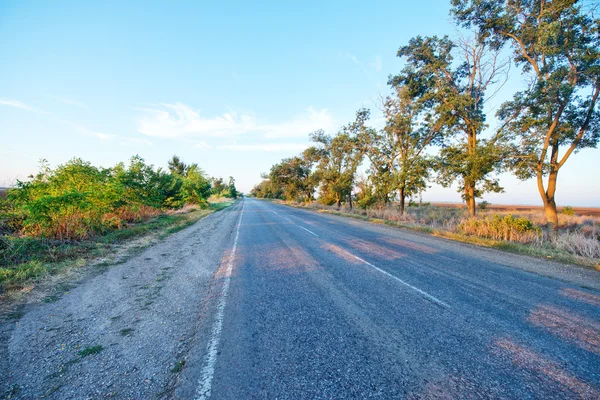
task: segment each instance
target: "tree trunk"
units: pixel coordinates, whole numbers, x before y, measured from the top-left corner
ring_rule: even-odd
[[[352,203],[352,194],[350,193],[348,197],[348,200],[350,209],[351,211],[353,206]]]
[[[406,188],[403,187],[399,188],[399,201],[400,199],[399,210],[402,215],[406,214],[405,213],[405,197],[406,199],[405,189]]]
[[[546,216],[547,223],[551,225],[553,230],[558,230],[558,216],[556,203],[555,199],[555,195],[557,178],[557,171],[551,169],[548,178],[548,186],[547,190],[544,190],[543,179],[542,175],[538,174],[537,178],[538,184],[538,189],[542,198],[544,206],[544,209]]]
[[[465,178],[465,185],[464,189],[465,195],[465,200],[467,204],[469,215],[473,218],[476,214],[475,191],[475,186],[476,182],[469,180],[467,181]],[[476,156],[477,142],[477,132],[474,128],[468,135],[468,153],[470,158]],[[471,173],[474,171],[468,171]]]
[[[474,185],[469,183],[466,183],[464,189],[464,195],[465,199],[468,209],[469,215],[473,217],[476,215],[475,189]]]

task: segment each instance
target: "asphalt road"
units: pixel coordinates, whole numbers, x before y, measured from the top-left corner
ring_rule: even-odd
[[[246,199],[232,247],[221,268],[223,284],[207,332],[180,377],[174,393],[176,398],[251,399],[441,398],[446,399],[493,398],[529,399],[600,398],[600,292],[581,286],[598,287],[599,274],[593,271],[579,271],[570,276],[556,264],[479,248],[375,224],[278,205],[269,202]],[[561,280],[543,276],[556,274]]]
[[[12,398],[235,399],[541,399],[600,398],[600,272],[490,250],[391,227],[246,198],[231,208],[206,218],[103,273],[77,283],[60,298],[30,307],[18,321],[3,324],[0,352],[0,381]],[[82,355],[91,346],[103,346],[100,352]]]

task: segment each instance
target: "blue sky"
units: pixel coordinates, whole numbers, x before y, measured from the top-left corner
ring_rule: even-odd
[[[0,187],[37,171],[38,159],[46,158],[53,166],[77,156],[98,165],[109,166],[138,154],[156,166],[164,166],[173,153],[190,162],[197,162],[210,176],[235,176],[240,190],[247,191],[260,180],[260,174],[282,158],[298,154],[308,143],[308,133],[321,128],[331,133],[352,119],[359,106],[373,109],[374,124],[380,123],[375,105],[380,94],[388,94],[387,76],[398,72],[403,64],[396,56],[397,49],[415,35],[456,34],[448,14],[448,1],[390,2],[261,2],[188,2],[82,1],[76,2],[4,1],[0,4],[0,114]],[[559,176],[558,200],[559,204],[600,206],[600,185],[593,175],[599,150],[585,150],[570,159]],[[485,196],[492,203],[540,204],[535,182],[521,182],[508,175],[501,175],[505,194]],[[456,189],[444,189],[434,185],[423,197],[432,201],[461,201]]]

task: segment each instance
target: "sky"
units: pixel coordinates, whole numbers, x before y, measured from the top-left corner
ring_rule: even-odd
[[[276,161],[296,155],[309,145],[308,133],[321,128],[330,134],[352,120],[359,107],[371,108],[374,127],[382,122],[377,106],[379,96],[389,94],[388,75],[398,73],[403,65],[395,52],[416,35],[457,35],[448,13],[449,1],[425,0],[417,2],[390,1],[218,2],[194,1],[147,2],[127,1],[4,1],[0,2],[0,186],[9,186],[37,171],[40,158],[55,166],[76,156],[106,168],[137,154],[153,165],[165,167],[169,158],[176,153],[187,163],[197,162],[210,176],[235,177],[238,189],[247,193]],[[596,177],[599,149],[586,149],[571,157],[559,174],[557,200],[560,205],[600,206],[600,181]],[[485,195],[485,199],[493,204],[542,204],[534,181],[521,182],[507,174],[499,176],[506,193]],[[434,184],[423,196],[423,201],[461,201],[455,188],[444,189]],[[516,75],[490,105],[490,113],[517,88],[520,74]]]

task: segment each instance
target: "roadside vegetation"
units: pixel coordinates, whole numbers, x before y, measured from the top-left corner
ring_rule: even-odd
[[[168,169],[155,168],[136,155],[126,164],[121,163],[111,168],[98,168],[80,159],[74,159],[53,169],[43,162],[38,174],[8,190],[4,199],[0,198],[0,292],[17,288],[90,259],[105,256],[115,252],[119,245],[130,239],[146,235],[164,236],[182,229],[203,217],[230,204],[238,195],[233,177],[226,183],[220,178],[210,178],[195,164],[185,164],[176,155],[170,160]]]
[[[556,260],[600,269],[600,217],[559,213],[558,217],[561,228],[557,231],[547,229],[543,210],[519,211],[505,211],[479,210],[477,218],[470,216],[467,209],[463,207],[444,207],[421,203],[410,203],[406,208],[404,213],[400,213],[396,204],[384,207],[358,208],[328,206],[316,201],[308,203],[299,203],[291,201],[274,200],[295,207],[309,208],[313,210],[411,229],[451,239],[528,255]]]
[[[451,0],[451,14],[460,32],[459,38],[417,36],[401,46],[397,53],[404,63],[401,71],[389,77],[390,94],[380,102],[386,124],[381,130],[369,127],[370,110],[357,110],[356,119],[332,135],[319,130],[309,135],[313,145],[297,156],[285,159],[273,166],[251,193],[254,197],[286,200],[320,208],[430,229],[459,237],[504,243],[505,247],[524,246],[536,254],[569,255],[586,264],[597,264],[600,257],[600,223],[597,219],[574,216],[568,207],[560,214],[555,195],[559,183],[558,172],[579,150],[596,147],[600,138],[600,50],[599,21],[584,3],[535,1]],[[519,179],[536,179],[544,213],[492,213],[485,210],[487,202],[482,200],[485,193],[504,192],[497,175],[503,172],[511,172]],[[467,210],[406,206],[426,190],[430,181],[448,187],[457,185]],[[511,75],[511,68],[523,76],[512,84],[521,84],[511,99],[497,107],[498,127],[488,126],[488,103],[501,89]],[[593,181],[593,171],[583,171]]]

